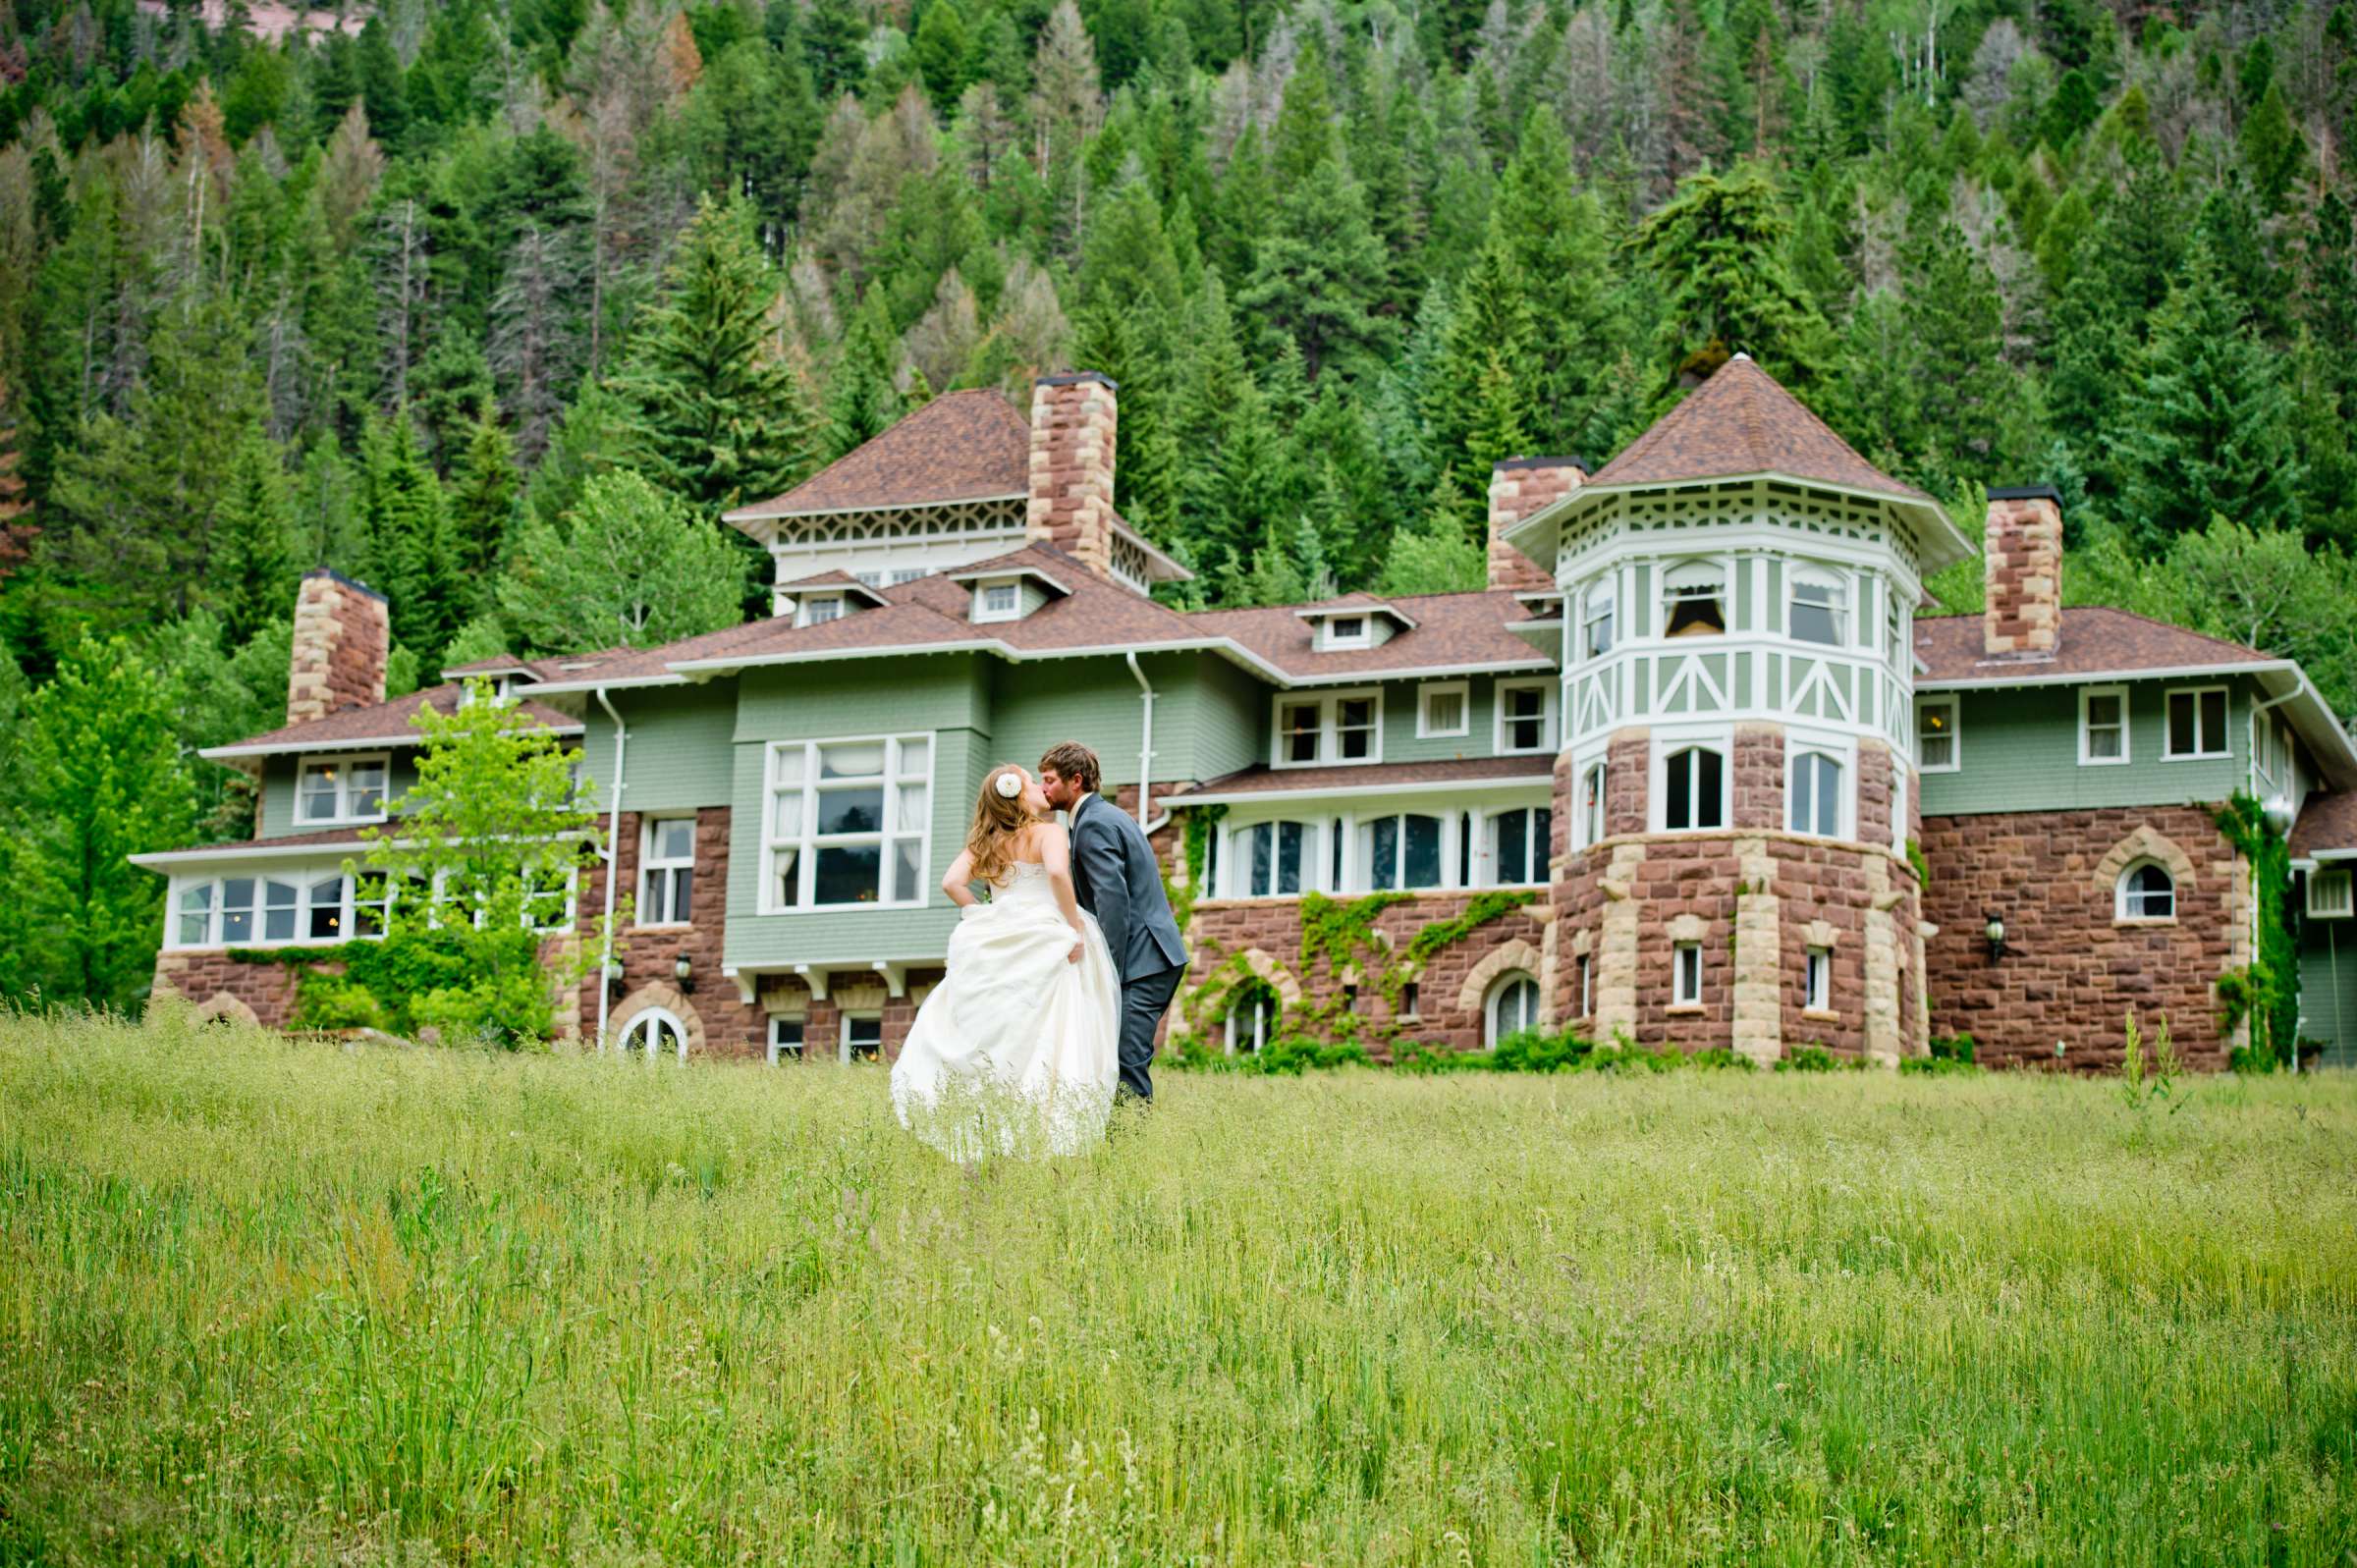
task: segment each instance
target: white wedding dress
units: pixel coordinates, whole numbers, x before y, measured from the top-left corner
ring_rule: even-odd
[[[922,1003],[891,1073],[894,1106],[904,1125],[953,1159],[966,1162],[988,1155],[1069,1155],[1102,1140],[1118,1078],[1119,979],[1096,918],[1082,911],[1086,949],[1078,963],[1068,960],[1074,935],[1062,915],[1044,865],[1016,862],[986,903],[966,907],[949,945],[946,976]]]

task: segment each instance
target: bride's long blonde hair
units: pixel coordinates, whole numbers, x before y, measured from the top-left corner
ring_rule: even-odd
[[[982,783],[965,847],[971,859],[971,880],[976,883],[995,884],[1006,878],[1014,861],[1015,848],[1022,831],[1038,821],[1024,806],[1020,791],[1012,796],[1001,794],[999,780],[1011,774],[1027,785],[1030,778],[1018,765],[1003,764],[995,767]]]

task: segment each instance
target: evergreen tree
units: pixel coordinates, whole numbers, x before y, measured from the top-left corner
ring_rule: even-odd
[[[2137,383],[2124,399],[2116,441],[2122,465],[2121,514],[2141,548],[2158,554],[2177,536],[2205,528],[2214,514],[2261,532],[2297,523],[2295,501],[2301,476],[2291,438],[2289,400],[2273,355],[2251,336],[2206,247],[2197,245],[2170,296],[2156,315]]]
[[[454,538],[467,576],[487,593],[489,577],[503,557],[518,491],[513,443],[487,409],[470,425],[463,452],[455,465],[450,491]]]
[[[813,416],[797,377],[776,350],[771,313],[778,292],[777,281],[749,235],[743,208],[701,201],[665,275],[664,297],[643,318],[614,388],[625,406],[621,434],[629,460],[654,481],[715,517],[729,507],[783,493],[806,475],[813,465]]]
[[[1727,178],[1701,172],[1682,181],[1673,199],[1647,218],[1637,233],[1637,247],[1669,296],[1663,345],[1666,389],[1674,387],[1680,377],[1705,377],[1731,352],[1746,352],[1786,386],[1804,390],[1821,372],[1826,329],[1813,301],[1792,277],[1786,254],[1790,226],[1781,195],[1764,170],[1748,164]]]
[[[1332,362],[1347,366],[1352,359],[1382,353],[1396,338],[1396,323],[1373,312],[1387,286],[1388,260],[1367,220],[1359,188],[1333,160],[1327,160],[1283,197],[1275,228],[1259,245],[1251,281],[1237,294],[1236,306],[1262,322],[1264,352],[1274,354],[1283,343],[1296,345],[1313,379]]]
[[[420,453],[408,412],[402,409],[391,422],[372,420],[362,441],[359,509],[366,580],[386,594],[394,639],[432,667],[449,636],[463,622],[469,591],[442,486]]]
[[[237,449],[216,530],[219,545],[210,580],[229,640],[244,643],[263,625],[289,614],[300,573],[293,547],[292,515],[286,477],[279,450],[261,431],[251,431]]]
[[[829,384],[825,412],[827,435],[824,457],[829,462],[883,433],[902,417],[906,407],[897,384],[901,354],[880,294],[873,294],[855,313],[847,332],[840,358]]]
[[[1453,477],[1445,476],[1429,499],[1426,510],[1415,524],[1395,534],[1375,591],[1387,597],[1480,590],[1488,585],[1486,548],[1468,538],[1462,520],[1471,502]]]
[[[498,583],[499,611],[521,648],[559,654],[621,646],[647,647],[737,623],[745,589],[739,554],[694,509],[625,468],[592,478],[559,524],[528,517],[521,527],[510,570]]]

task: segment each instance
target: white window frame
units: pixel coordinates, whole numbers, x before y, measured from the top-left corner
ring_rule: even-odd
[[[2308,873],[2305,904],[2308,917],[2318,919],[2350,919],[2357,914],[2357,875],[2348,868],[2320,867]],[[2320,890],[2332,890],[2321,898]]]
[[[795,622],[796,627],[805,627],[830,622],[844,618],[847,613],[846,597],[842,592],[804,594],[798,601]],[[822,605],[829,612],[823,615],[817,614]]]
[[[2231,701],[2229,689],[2223,682],[2197,686],[2171,688],[2165,695],[2163,705],[2164,731],[2162,760],[2165,762],[2213,761],[2231,756]],[[2172,750],[2173,735],[2170,709],[2178,696],[2190,697],[2193,705],[2195,741],[2203,748],[2185,753]],[[2224,708],[2218,737],[2207,735],[2201,715],[2202,697],[2212,693],[2220,694]],[[2216,750],[2209,747],[2215,737]]]
[[[1587,849],[1611,836],[1609,791],[1611,778],[1608,759],[1603,756],[1592,756],[1578,764],[1574,774],[1573,820],[1567,825],[1573,850]],[[1591,777],[1596,783],[1596,792],[1592,805],[1587,792]]]
[[[926,907],[929,902],[932,820],[938,802],[937,775],[940,747],[936,731],[909,732],[773,741],[766,746],[759,836],[762,879],[758,909],[765,916]],[[816,832],[819,752],[828,746],[873,743],[884,747],[882,827],[878,833],[823,835]],[[815,901],[817,852],[823,848],[872,841],[880,844],[878,896],[875,900],[821,904]],[[927,796],[923,825],[911,831],[898,828],[901,789],[921,781],[902,766],[903,746],[918,740],[926,746],[921,782]],[[801,752],[801,768],[795,790],[801,813],[798,833],[781,834],[776,821],[782,757],[790,751]],[[914,896],[904,900],[890,896],[897,845],[913,841],[917,850]],[[802,896],[793,905],[776,901],[779,852],[790,849],[795,853],[794,871]]]
[[[2079,697],[2078,760],[2080,767],[2128,765],[2131,761],[2131,731],[2128,687],[2122,683],[2083,687]],[[2119,705],[2116,729],[2119,735],[2119,754],[2111,757],[2099,757],[2093,753],[2092,738],[2095,730],[2091,718],[2092,703],[2097,697],[2116,697]]]
[[[1783,828],[1786,832],[1806,837],[1844,839],[1854,838],[1851,826],[1851,793],[1849,758],[1842,752],[1827,746],[1804,743],[1796,744],[1787,752],[1784,786]],[[1813,809],[1809,826],[1793,827],[1792,819],[1797,784],[1804,761],[1821,757],[1832,764],[1835,777],[1834,826],[1830,832],[1821,832],[1816,825],[1821,813]]]
[[[839,1064],[848,1066],[855,1060],[852,1034],[854,1024],[872,1023],[876,1026],[875,1058],[880,1064],[884,1059],[883,1020],[881,1011],[861,1010],[842,1012],[839,1016]],[[803,1051],[807,1052],[807,1034]]]
[[[2140,858],[2123,869],[2115,882],[2114,919],[2116,923],[2130,923],[2144,925],[2176,924],[2181,890],[2174,874],[2165,865],[2150,858]],[[2130,910],[2130,882],[2139,872],[2149,868],[2161,871],[2169,881],[2169,913],[2158,916],[2142,910]]]
[[[1269,817],[1241,822],[1223,822],[1219,836],[1226,840],[1218,854],[1220,877],[1211,883],[1220,896],[1233,898],[1292,898],[1309,892],[1325,892],[1322,873],[1325,867],[1327,823],[1317,815]],[[1282,829],[1287,823],[1302,829],[1301,861],[1298,891],[1288,893],[1276,891],[1278,856],[1282,843]],[[1252,863],[1251,836],[1264,826],[1271,832],[1271,891],[1258,893],[1251,889]]]
[[[1011,622],[1021,619],[1021,583],[1016,577],[979,580],[973,587],[973,622],[980,623]],[[1003,608],[991,604],[993,596],[1002,592],[1006,593],[1008,601]]]
[[[305,829],[386,821],[392,791],[389,753],[380,751],[305,756],[299,761],[295,785],[293,822]],[[335,815],[326,817],[304,816],[305,781],[313,772],[325,769],[335,770]],[[372,763],[382,771],[382,784],[374,813],[355,814],[352,808],[352,780],[354,769]]]
[[[644,918],[652,900],[648,897],[649,877],[659,874],[666,875],[668,887],[670,873],[685,869],[689,875],[689,907],[691,912],[695,866],[696,816],[691,813],[649,815],[642,821],[639,850],[638,895],[633,913],[633,926],[664,929],[691,924],[690,915],[667,907],[667,918],[658,922]],[[663,825],[680,822],[688,824],[688,853],[686,859],[659,858],[654,853],[659,832]]]
[[[1843,574],[1823,568],[1796,566],[1786,569],[1785,578],[1784,632],[1787,640],[1802,646],[1841,649],[1852,646],[1851,600],[1853,596],[1849,581]],[[1793,630],[1795,607],[1800,604],[1799,591],[1805,587],[1830,593],[1830,604],[1811,607],[1827,609],[1832,619],[1834,635],[1830,640],[1803,637]]]
[[[1495,807],[1477,815],[1475,830],[1478,836],[1476,881],[1484,887],[1544,888],[1551,883],[1553,811],[1551,803]],[[1526,816],[1526,859],[1535,861],[1536,877],[1507,881],[1496,841],[1502,833],[1500,825],[1505,818],[1518,814]],[[1550,817],[1542,835],[1529,832],[1539,827],[1535,820],[1536,813],[1545,813]]]
[[[1500,976],[1492,985],[1484,1003],[1484,1048],[1494,1050],[1503,1038],[1525,1028],[1533,1030],[1540,1028],[1544,998],[1536,977],[1527,971],[1516,969]],[[1510,1030],[1502,1027],[1501,1008],[1508,993],[1521,986],[1528,986],[1532,992],[1531,1014],[1528,1022]]]
[[[1249,1054],[1257,1054],[1266,1049],[1273,1028],[1282,1017],[1282,999],[1277,999],[1274,1006],[1269,1003],[1276,995],[1274,987],[1254,975],[1241,989],[1246,995],[1232,1000],[1225,1013],[1225,1054],[1232,1056],[1238,1054],[1237,1012],[1248,1000],[1252,1006]]]
[[[1334,651],[1359,650],[1373,647],[1373,617],[1369,614],[1361,612],[1328,617],[1321,622],[1324,648]],[[1353,631],[1343,630],[1345,625],[1355,626]]]
[[[1731,824],[1732,806],[1733,746],[1731,733],[1717,731],[1709,733],[1657,738],[1654,744],[1649,784],[1651,831],[1658,833],[1713,833],[1728,831]],[[1691,749],[1715,752],[1722,763],[1716,826],[1703,826],[1692,822],[1684,828],[1671,828],[1668,823],[1671,761],[1678,754]],[[1690,770],[1690,804],[1700,803],[1698,769]],[[1690,818],[1700,814],[1690,810]]]
[[[1703,970],[1700,942],[1680,942],[1672,945],[1672,1007],[1699,1007],[1703,1005],[1701,994]]]
[[[629,1054],[628,1040],[654,1024],[669,1028],[678,1040],[677,1058],[683,1063],[687,1060],[688,1045],[684,1023],[677,1015],[662,1007],[650,1006],[633,1015],[622,1031],[615,1036],[615,1050],[625,1054]],[[659,1054],[652,1049],[645,1049],[641,1054],[650,1065]]]
[[[791,1055],[797,1060],[806,1059],[807,1040],[807,1017],[772,1014],[769,1018],[767,1036],[767,1064],[776,1066],[783,1055],[788,1054],[787,1044],[782,1037],[784,1030],[790,1026],[800,1038],[792,1043]]]
[[[359,938],[380,939],[383,926],[381,902],[356,899],[356,878],[345,876],[337,866],[174,876],[168,885],[163,947],[168,950],[190,950],[218,947],[335,946]],[[226,913],[226,883],[249,880],[254,886],[251,903],[244,907],[251,914],[251,935],[231,943],[222,936]],[[279,907],[293,910],[293,934],[285,938],[268,937],[268,886],[273,883],[294,887],[294,902]],[[184,915],[195,913],[183,907],[186,896],[200,890],[206,893],[201,937],[184,941],[182,925]],[[340,935],[317,938],[309,933],[314,914],[332,909]],[[378,910],[376,931],[357,932],[356,915],[361,906]],[[333,905],[314,899],[317,887],[333,878],[339,886]]]
[[[1458,839],[1463,812],[1435,806],[1429,799],[1410,799],[1399,802],[1392,809],[1370,811],[1353,819],[1348,831],[1352,841],[1348,873],[1358,892],[1426,892],[1461,887],[1456,874],[1462,854]],[[1407,839],[1405,819],[1412,816],[1428,817],[1439,823],[1440,879],[1413,889],[1404,885]],[[1372,834],[1377,823],[1398,818],[1401,823],[1395,853],[1398,880],[1389,888],[1378,889],[1374,877]]]
[[[1557,708],[1560,682],[1553,677],[1531,679],[1499,679],[1494,696],[1494,749],[1497,755],[1531,755],[1552,754],[1558,747]],[[1508,693],[1525,690],[1541,691],[1540,743],[1534,746],[1512,746],[1507,743],[1508,724],[1517,722],[1508,715]]]
[[[1663,562],[1659,575],[1659,627],[1654,640],[1668,641],[1695,635],[1727,635],[1733,624],[1731,606],[1734,575],[1740,567],[1722,558],[1688,558]],[[1676,606],[1685,599],[1704,596],[1682,590],[1679,579],[1697,579],[1707,572],[1715,574],[1717,592],[1710,596],[1717,604],[1721,625],[1717,631],[1686,632],[1673,639],[1671,625]]]
[[[1272,769],[1373,765],[1382,761],[1386,705],[1381,687],[1360,687],[1346,689],[1280,692],[1272,704],[1271,746]],[[1338,715],[1342,702],[1364,699],[1370,704],[1372,723],[1370,753],[1363,758],[1340,757],[1341,741]],[[1286,758],[1284,719],[1288,708],[1316,706],[1319,716],[1317,755],[1309,761],[1296,761]]]
[[[1470,729],[1469,681],[1457,680],[1424,682],[1419,685],[1417,695],[1417,739],[1468,736]],[[1454,696],[1458,705],[1454,727],[1445,727],[1435,724],[1432,718],[1432,704],[1435,697]]]
[[[1592,1018],[1594,1013],[1593,997],[1593,987],[1595,968],[1595,955],[1588,953],[1575,954],[1575,974],[1578,998],[1578,1011],[1576,1016],[1583,1019]]]
[[[1915,768],[1920,775],[1960,772],[1961,759],[1960,693],[1949,692],[1918,697],[1915,706]],[[1926,710],[1944,707],[1947,714],[1947,728],[1945,733],[1949,743],[1948,761],[1943,764],[1931,764],[1924,761],[1923,750],[1925,731],[1923,717]]]
[[[1804,1012],[1831,1013],[1831,947],[1810,946],[1805,949],[1804,963],[1803,1007]]]
[[[1608,657],[1617,643],[1616,589],[1610,577],[1586,587],[1581,596],[1576,647],[1579,662],[1585,662]],[[1602,648],[1596,645],[1595,631],[1601,625],[1604,635]]]

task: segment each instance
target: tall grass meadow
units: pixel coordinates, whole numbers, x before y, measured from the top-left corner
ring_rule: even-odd
[[[881,1069],[661,1062],[360,1047],[190,1023],[0,1017],[0,1562],[27,1563],[1496,1564],[1934,1562],[2347,1564],[2357,1538],[2357,1083],[2336,1076],[2203,1082],[2177,1105],[2128,1104],[2112,1084],[2029,1075],[1736,1074],[1167,1076],[1162,1106],[1082,1159],[957,1166],[897,1127]]]

